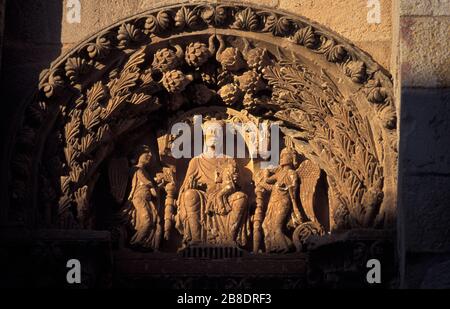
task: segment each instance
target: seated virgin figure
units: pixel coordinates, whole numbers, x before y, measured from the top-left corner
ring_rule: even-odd
[[[221,135],[219,131],[223,129],[224,124],[219,121],[207,121],[203,126],[205,145],[203,153],[191,159],[189,163],[185,178],[179,192],[179,197],[177,202],[178,210],[176,218],[176,227],[183,236],[183,246],[198,244],[211,244],[245,246],[250,232],[249,228],[248,199],[247,195],[240,191],[238,183],[239,171],[235,159],[217,152]]]

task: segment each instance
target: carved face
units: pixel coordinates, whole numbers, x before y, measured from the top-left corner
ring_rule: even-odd
[[[143,166],[147,166],[151,163],[152,157],[152,156],[151,152],[145,151],[147,152],[142,153],[139,158],[139,165]]]
[[[280,157],[280,165],[283,166],[292,166],[294,161],[294,155],[290,150],[286,149],[285,149],[281,152]]]
[[[222,135],[222,127],[219,122],[208,122],[204,124],[204,129],[205,143],[207,147],[216,147],[221,142],[220,138]]]

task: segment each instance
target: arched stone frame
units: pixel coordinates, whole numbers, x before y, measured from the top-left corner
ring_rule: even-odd
[[[41,200],[58,201],[62,208],[69,205],[86,203],[91,188],[86,181],[95,180],[95,167],[109,154],[112,137],[119,135],[116,130],[111,137],[109,123],[94,124],[95,131],[90,132],[82,119],[92,111],[82,105],[90,105],[83,98],[89,96],[92,104],[97,104],[105,90],[111,95],[109,102],[116,100],[119,105],[129,99],[124,93],[134,87],[133,83],[151,83],[140,70],[153,51],[166,46],[167,42],[206,41],[212,34],[235,39],[237,49],[244,50],[243,37],[254,47],[265,47],[277,61],[263,73],[276,99],[282,104],[273,107],[276,112],[270,118],[284,121],[284,133],[292,136],[294,146],[327,172],[335,184],[337,200],[341,200],[343,216],[349,215],[357,220],[344,228],[355,227],[392,226],[395,217],[397,144],[396,115],[392,95],[392,85],[389,74],[367,55],[342,38],[306,19],[283,12],[253,6],[247,7],[226,3],[222,5],[200,4],[168,6],[139,14],[114,25],[83,42],[66,55],[55,61],[50,69],[42,75],[39,92],[26,109],[20,129],[14,139],[15,151],[11,154],[10,197],[9,209],[15,217],[29,218],[29,224],[36,226]],[[60,192],[41,192],[49,187],[41,169],[44,163],[59,164],[57,157],[61,157],[61,149],[51,158],[43,157],[46,140],[56,140],[58,133],[52,130],[60,115],[71,120],[61,123],[67,130],[62,142],[77,144],[81,150],[74,156],[66,153],[62,161],[69,161],[62,169]],[[305,101],[319,99],[310,94],[320,92],[324,93],[322,100],[335,99],[332,103],[337,109],[321,119],[329,129],[338,115],[353,115],[335,122],[337,131],[326,141],[312,133],[307,126],[320,118],[304,119],[299,126],[298,117],[304,117],[304,111],[294,104],[300,99]],[[373,167],[350,168],[354,156],[333,157],[345,148],[333,145],[346,131],[354,134],[341,142],[352,155],[364,153],[355,147],[369,142],[372,148],[364,159]],[[108,82],[115,78],[113,74],[130,78],[130,88],[112,90]],[[375,208],[378,220],[371,216],[367,222],[361,219],[370,207]],[[152,100],[136,92],[135,102]],[[333,170],[349,158],[348,166],[340,169],[342,174]],[[89,152],[95,154],[94,159],[78,159]],[[298,87],[309,87],[310,92],[296,93]],[[381,183],[373,182],[374,169],[378,171],[377,178]],[[147,113],[160,107],[149,104]],[[353,191],[357,196],[357,202],[350,201]],[[357,188],[349,193],[341,192],[353,186]],[[101,122],[108,117],[98,116]],[[345,182],[353,178],[352,184]]]

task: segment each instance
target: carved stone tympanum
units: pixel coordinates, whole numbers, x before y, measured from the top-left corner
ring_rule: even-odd
[[[351,44],[305,19],[280,12],[236,5],[193,4],[172,6],[142,13],[112,26],[91,38],[57,61],[42,74],[39,91],[23,113],[23,118],[12,145],[9,197],[9,217],[34,226],[69,229],[110,229],[133,248],[175,252],[190,247],[231,247],[254,252],[287,252],[301,249],[309,236],[358,228],[390,228],[395,217],[396,134],[396,115],[390,78],[385,70]],[[263,167],[268,158],[248,155],[255,145],[247,132],[231,133],[244,139],[245,157],[235,157],[216,152],[218,136],[215,128],[234,123],[277,125],[281,129],[278,143],[266,136],[272,149],[279,149],[279,166]],[[175,122],[194,127],[194,116],[203,116],[201,136],[204,140],[203,149],[189,158],[176,159],[171,150],[177,135],[171,131]]]

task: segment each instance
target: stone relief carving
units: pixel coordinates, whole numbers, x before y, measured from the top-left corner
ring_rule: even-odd
[[[183,243],[187,245],[199,243],[222,244],[229,244],[242,246],[246,245],[249,232],[249,221],[248,196],[239,190],[238,185],[239,171],[235,161],[231,158],[215,155],[215,148],[217,141],[216,127],[207,122],[205,132],[205,140],[206,150],[200,155],[190,160],[184,181],[180,189],[178,204],[178,213],[176,219],[177,228],[183,236]]]
[[[307,237],[331,231],[359,228],[389,227],[394,217],[396,153],[396,115],[390,77],[366,55],[349,44],[306,20],[278,12],[270,12],[250,7],[199,4],[170,7],[141,14],[103,31],[58,61],[42,75],[39,92],[24,114],[23,124],[15,139],[11,176],[10,213],[20,221],[29,212],[39,215],[32,222],[52,227],[92,229],[98,226],[97,195],[108,190],[116,212],[126,204],[134,232],[130,243],[156,250],[171,240],[176,229],[181,234],[183,247],[198,243],[222,245],[230,243],[252,251],[283,252],[300,248]],[[150,143],[157,144],[155,134],[159,129],[168,132],[167,121],[201,106],[206,114],[214,118],[218,107],[236,110],[256,123],[266,121],[279,123],[286,140],[281,156],[285,164],[270,175],[253,167],[245,190],[237,184],[244,172],[234,159],[194,157],[183,169],[165,159],[164,150],[155,145],[134,164],[131,181],[125,181],[131,162],[127,159],[143,138]],[[150,152],[155,160],[153,176],[148,170]],[[295,161],[298,156],[303,156],[301,163]]]
[[[160,217],[160,194],[157,186],[151,178],[149,173],[148,168],[151,163],[152,154],[148,151],[144,151],[140,156],[132,174],[132,185],[127,207],[124,211],[135,232],[130,241],[130,245],[146,248],[159,249],[162,233],[162,221]]]
[[[288,252],[293,245],[291,239],[285,235],[283,230],[288,224],[288,220],[292,226],[299,225],[302,221],[302,216],[299,211],[297,198],[299,185],[298,176],[293,168],[294,154],[292,150],[285,148],[280,155],[280,168],[274,175],[264,180],[268,183],[272,185],[270,197],[267,205],[267,209],[264,220],[262,225],[264,233],[265,247],[268,252]]]

